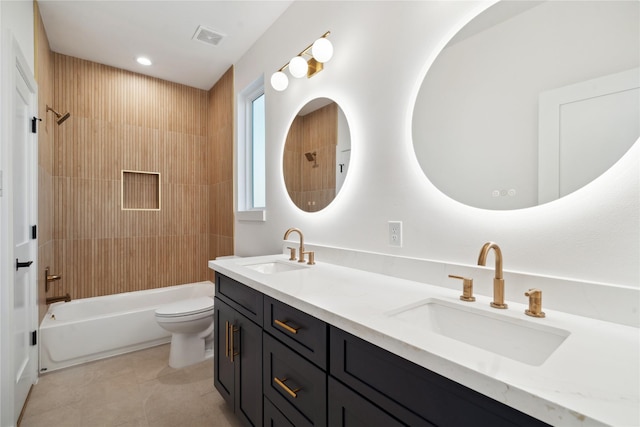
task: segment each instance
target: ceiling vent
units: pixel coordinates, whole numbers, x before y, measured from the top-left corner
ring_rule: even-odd
[[[200,25],[193,36],[192,39],[211,45],[215,46],[219,45],[225,36],[224,35],[213,30]]]

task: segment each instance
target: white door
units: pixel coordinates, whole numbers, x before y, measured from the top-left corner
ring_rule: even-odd
[[[37,327],[36,263],[37,249],[37,241],[32,234],[32,228],[37,222],[37,178],[37,137],[31,130],[31,122],[36,110],[35,84],[26,75],[17,63],[15,69],[11,135],[13,187],[12,191],[13,207],[13,232],[14,254],[16,269],[14,273],[13,324],[13,363],[15,383],[14,418],[18,418],[30,389],[37,377],[37,347],[32,342],[32,333]]]
[[[640,137],[640,69],[636,68],[630,70],[598,78],[545,92],[540,95],[539,118],[539,202],[544,203],[564,196],[582,187],[602,174],[621,158]]]

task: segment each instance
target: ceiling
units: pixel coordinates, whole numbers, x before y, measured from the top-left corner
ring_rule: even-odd
[[[37,0],[51,49],[55,52],[206,90],[210,89],[231,65],[235,64],[286,9],[294,0],[232,0],[228,1],[150,0],[83,0],[77,1]],[[200,25],[224,36],[217,46],[192,39]],[[139,65],[134,59],[138,56],[146,56],[154,63],[150,66]]]

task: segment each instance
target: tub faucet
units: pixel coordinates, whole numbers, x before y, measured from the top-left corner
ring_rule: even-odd
[[[509,306],[504,301],[504,284],[502,263],[503,263],[501,250],[497,244],[493,242],[486,242],[481,249],[478,260],[478,265],[485,266],[486,264],[486,258],[490,249],[494,249],[495,255],[495,273],[493,283],[493,300],[490,304],[493,308],[505,309]]]
[[[50,271],[48,265],[45,269],[45,292],[49,292],[49,283],[54,281],[61,280],[62,277],[59,275],[50,275],[49,273]]]
[[[291,232],[296,232],[299,234],[300,238],[300,245],[299,249],[300,259],[297,261],[301,263],[305,262],[305,257],[304,238],[303,234],[301,230],[297,228],[289,228],[285,233],[283,239],[287,240]]]
[[[58,296],[46,298],[46,304],[48,305],[53,303],[62,301],[67,302],[71,301],[71,298],[69,293],[67,293],[63,296]]]

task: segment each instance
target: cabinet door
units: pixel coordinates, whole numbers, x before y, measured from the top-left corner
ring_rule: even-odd
[[[394,417],[331,377],[328,378],[328,425],[332,427],[407,427],[412,424],[403,422]]]
[[[215,332],[214,385],[233,410],[237,417],[247,426],[262,426],[262,329],[216,297],[215,304]]]
[[[214,352],[214,385],[230,407],[234,408],[235,378],[235,367],[229,355],[229,325],[233,323],[236,312],[227,305],[217,298],[215,298],[214,327],[214,339],[215,345]]]
[[[262,426],[263,410],[262,373],[262,328],[238,313],[232,333],[232,352],[237,353],[234,357],[234,362],[236,366],[235,397],[235,413],[245,425],[256,426]]]

